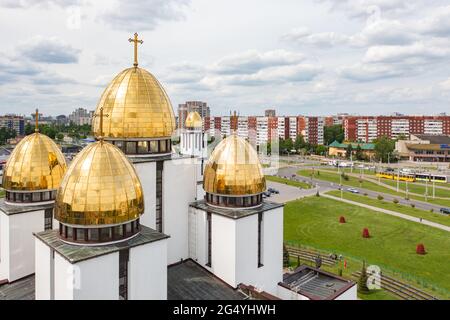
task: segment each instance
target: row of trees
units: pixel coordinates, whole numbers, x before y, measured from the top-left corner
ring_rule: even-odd
[[[64,133],[67,133],[69,137],[76,139],[83,139],[87,137],[91,132],[91,125],[84,125],[80,126],[72,124],[65,126],[53,124],[40,124],[39,127],[40,133],[44,134],[48,136],[52,139],[63,140],[64,136]],[[25,134],[27,135],[31,134],[35,131],[35,127],[28,123],[25,127]]]
[[[9,128],[1,127],[0,130],[0,145],[5,144],[6,144],[7,140],[13,138],[15,138],[17,134],[15,130]]]

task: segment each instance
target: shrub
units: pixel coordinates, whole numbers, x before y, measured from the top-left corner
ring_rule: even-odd
[[[381,201],[382,200],[384,199],[383,196],[379,195],[378,194],[377,199]]]
[[[430,212],[433,213],[434,211],[433,207],[432,209],[431,207]]]
[[[366,193],[362,194],[365,196],[368,196],[368,194]]]
[[[370,236],[368,228],[364,228],[362,233],[362,237],[365,238],[370,238]]]
[[[412,208],[415,208],[415,204],[413,203],[410,204]]]
[[[341,174],[343,180],[344,179],[346,181],[350,180],[349,179],[349,176],[344,173]]]
[[[339,221],[339,223],[346,223],[346,220],[344,216],[340,216]]]
[[[365,262],[364,260],[360,276],[358,280],[357,287],[358,292],[363,293],[368,293],[369,291],[367,284],[368,278],[366,271]]]
[[[316,192],[316,197],[320,197],[319,191]]]
[[[424,245],[421,243],[419,243],[416,248],[416,253],[420,255],[425,255],[426,253]]]
[[[398,204],[399,202],[399,200],[395,198],[394,197],[393,202],[394,204]]]

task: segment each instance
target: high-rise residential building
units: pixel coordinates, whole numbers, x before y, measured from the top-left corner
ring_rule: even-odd
[[[322,145],[324,142],[324,129],[325,119],[322,117],[305,117],[305,132],[304,137],[305,141],[311,144],[315,144]]]
[[[187,116],[190,112],[198,112],[202,119],[209,118],[210,116],[210,109],[206,102],[198,101],[187,101],[183,104],[179,104],[178,107],[177,127],[179,128],[183,128],[185,127],[185,123]]]
[[[14,115],[10,114],[12,115],[8,115],[0,116],[0,128],[2,127],[14,130],[15,131],[17,135],[21,136],[25,135],[25,120],[23,116]]]
[[[274,109],[269,109],[265,110],[265,117],[276,117],[276,110]]]
[[[351,116],[345,117],[344,122],[345,139],[349,141],[354,141],[371,142],[376,139],[383,136],[394,139],[400,136],[404,136],[408,139],[411,134],[440,135],[450,135],[450,116],[412,116],[398,115],[396,116]]]
[[[76,125],[91,125],[94,113],[94,111],[88,111],[87,109],[83,108],[78,108],[70,114],[68,118],[70,123],[72,123]]]

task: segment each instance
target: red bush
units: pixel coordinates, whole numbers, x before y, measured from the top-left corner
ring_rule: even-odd
[[[421,255],[425,255],[426,253],[424,245],[421,243],[417,245],[416,249],[416,253]]]
[[[370,236],[368,228],[364,228],[362,233],[362,237],[365,238],[370,238]]]
[[[339,221],[339,223],[346,223],[346,220],[344,216],[340,216]]]

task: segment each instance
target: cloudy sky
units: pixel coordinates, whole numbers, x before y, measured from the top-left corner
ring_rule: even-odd
[[[242,114],[262,114],[265,108],[275,107],[280,115],[325,115],[345,112],[359,114],[389,114],[396,112],[411,114],[425,114],[450,113],[450,0],[128,0],[0,0],[0,113],[30,114],[37,106],[46,114],[67,114],[77,107],[94,108],[106,84],[123,69],[133,65],[133,47],[127,40],[136,31],[144,41],[139,50],[139,64],[157,76],[168,92],[174,107],[186,100],[203,100],[209,103],[215,116],[237,109]]]

